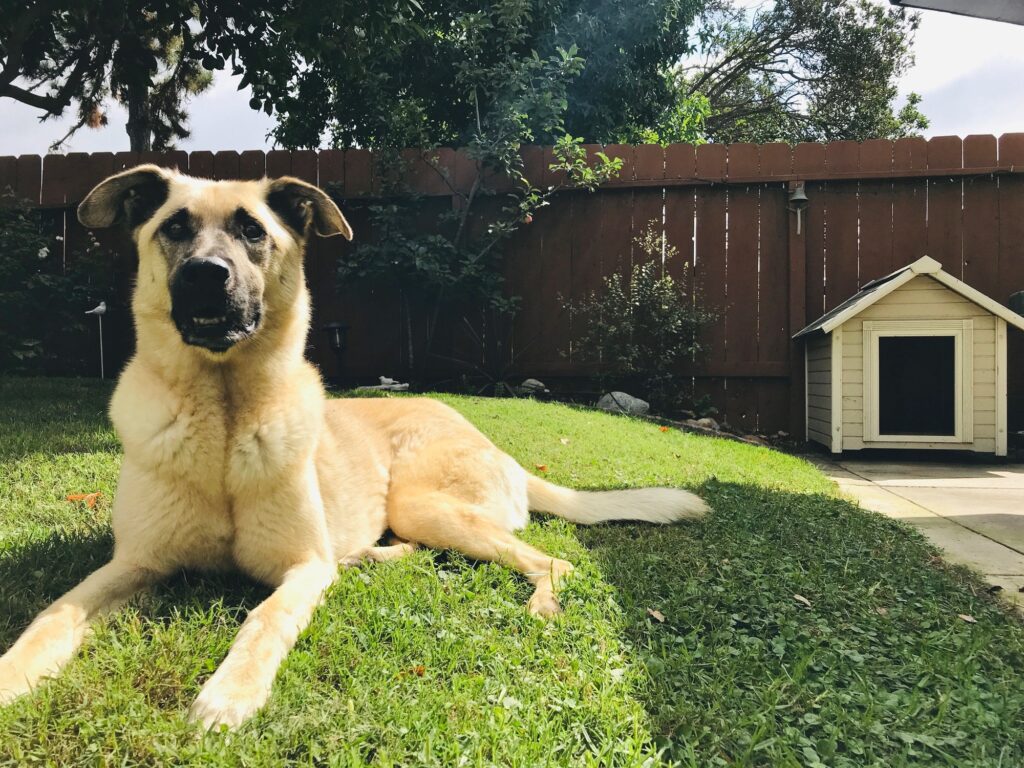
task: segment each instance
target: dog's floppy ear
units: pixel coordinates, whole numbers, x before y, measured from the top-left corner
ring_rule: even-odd
[[[353,234],[351,227],[337,206],[325,192],[313,185],[292,177],[282,177],[269,182],[267,196],[267,204],[276,215],[291,229],[304,237],[311,223],[315,233],[322,237],[328,237],[341,234],[348,240],[352,240]]]
[[[135,167],[107,178],[91,190],[78,207],[78,219],[84,226],[92,228],[104,228],[123,221],[133,230],[149,219],[166,200],[169,193],[169,172],[155,165],[146,164]]]

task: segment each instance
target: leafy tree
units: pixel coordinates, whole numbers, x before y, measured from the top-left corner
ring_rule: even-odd
[[[562,126],[568,133],[595,142],[613,141],[630,126],[650,124],[671,96],[664,69],[689,50],[686,31],[700,7],[701,0],[444,0],[421,5],[415,0],[391,0],[369,5],[307,0],[289,8],[286,24],[275,24],[260,38],[244,33],[231,41],[255,94],[253,104],[278,114],[277,140],[289,147],[318,146],[324,137],[334,146],[404,146],[465,145],[471,140],[481,117],[491,113],[504,97],[511,73],[520,72],[531,60],[548,61],[560,51],[573,48],[584,64],[560,96],[565,104],[550,101],[544,108],[563,111]],[[532,142],[551,143],[559,135],[539,129],[547,116],[533,116]]]
[[[696,53],[678,66],[672,76],[679,102],[699,96],[706,97],[711,107],[703,123],[709,139],[722,142],[825,141],[841,139],[898,138],[927,128],[928,121],[919,111],[920,96],[912,93],[904,106],[896,110],[897,80],[913,64],[912,45],[919,18],[900,9],[884,7],[870,0],[780,0],[752,12],[736,5],[734,0],[711,0],[706,6],[696,32]]]
[[[42,119],[62,116],[72,107],[77,115],[69,133],[55,144],[55,148],[84,126],[97,127],[106,124],[103,102],[111,96],[125,105],[129,114],[127,129],[132,150],[166,149],[188,135],[184,105],[188,97],[204,90],[212,79],[205,66],[220,69],[225,61],[212,53],[230,27],[261,19],[257,11],[250,12],[241,2],[219,3],[213,12],[189,0],[166,0],[158,4],[109,0],[57,2],[39,1],[8,8],[0,16],[0,98],[9,98],[39,109]]]

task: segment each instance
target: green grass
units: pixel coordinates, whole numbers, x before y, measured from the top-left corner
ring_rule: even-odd
[[[240,578],[181,575],[102,623],[64,675],[0,713],[0,763],[15,765],[541,765],[1018,766],[1024,762],[1024,627],[990,598],[970,573],[945,567],[916,533],[843,501],[820,472],[799,459],[747,445],[662,431],[649,424],[556,405],[443,396],[528,468],[547,464],[549,480],[585,489],[670,484],[698,489],[716,508],[706,522],[664,528],[616,524],[586,529],[548,518],[532,523],[524,538],[577,564],[577,577],[563,596],[565,615],[545,625],[525,615],[529,586],[505,568],[423,550],[404,560],[346,570],[280,672],[268,707],[238,733],[200,737],[183,719],[188,705],[222,657],[245,614],[267,591]],[[6,648],[35,612],[110,556],[111,542],[106,523],[121,454],[104,415],[109,387],[77,381],[0,379],[0,647]],[[95,510],[64,501],[68,493],[100,490],[103,495]],[[648,608],[664,613],[664,624],[650,618]]]

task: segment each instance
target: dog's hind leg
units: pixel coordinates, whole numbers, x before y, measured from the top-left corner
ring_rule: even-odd
[[[410,554],[418,548],[418,543],[403,541],[385,546],[378,546],[372,547],[364,553],[364,558],[376,562],[383,562],[402,558]]]
[[[457,497],[440,491],[418,493],[398,491],[388,500],[388,521],[391,528],[403,538],[439,549],[454,549],[474,559],[496,561],[519,571],[536,587],[527,607],[532,616],[551,617],[561,610],[556,594],[563,581],[574,569],[567,561],[552,557],[523,542],[510,532],[493,521],[484,511]]]
[[[92,620],[99,616],[116,608],[138,591],[156,580],[159,574],[126,561],[116,559],[99,569],[37,616],[10,649],[0,659],[0,704],[6,703],[36,687],[43,678],[55,675],[72,657],[80,645]]]

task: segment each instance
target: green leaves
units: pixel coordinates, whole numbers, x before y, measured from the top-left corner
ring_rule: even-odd
[[[679,260],[676,248],[665,240],[664,234],[653,221],[635,241],[639,252],[630,270],[617,272],[605,278],[603,291],[591,293],[578,302],[567,302],[565,306],[579,320],[584,330],[575,343],[574,355],[601,363],[599,383],[603,389],[639,387],[638,395],[650,400],[656,409],[666,412],[680,407],[684,386],[676,375],[676,367],[700,352],[698,330],[714,316],[702,306],[685,282],[686,264],[682,264],[684,278],[678,282],[666,271],[666,266]]]

